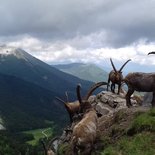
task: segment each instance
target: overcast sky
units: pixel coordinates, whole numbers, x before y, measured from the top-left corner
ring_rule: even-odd
[[[0,0],[0,44],[6,44],[22,48],[42,60],[52,64],[54,63],[81,62],[90,62],[100,64],[100,65],[109,63],[109,58],[112,57],[115,62],[121,64],[131,57],[133,63],[145,65],[155,65],[155,55],[151,55],[147,56],[147,53],[151,51],[155,51],[155,0],[76,0]]]

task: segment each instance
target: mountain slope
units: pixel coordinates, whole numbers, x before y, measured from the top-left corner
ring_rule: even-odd
[[[55,67],[62,71],[78,77],[85,80],[96,82],[103,81],[107,81],[108,77],[108,73],[100,68],[94,64],[89,64],[77,63],[74,63],[70,64],[57,65],[53,66]]]
[[[0,106],[0,115],[3,119],[6,127],[7,127],[11,130],[24,130],[33,128],[44,127],[48,125],[44,120],[54,121],[57,125],[62,126],[66,121],[66,116],[68,119],[68,116],[63,105],[55,100],[55,96],[64,97],[64,92],[67,91],[69,92],[69,100],[76,100],[76,93],[75,89],[77,84],[82,83],[83,93],[93,84],[91,82],[85,81],[73,76],[60,71],[57,69],[39,60],[22,50],[11,47],[4,46],[0,46],[0,95],[1,99]]]
[[[57,69],[37,59],[24,51],[23,50],[9,47],[0,47],[0,73],[2,73],[8,75],[12,75],[25,80],[26,81],[31,82],[35,84],[40,86],[58,93],[63,92],[67,90],[73,92],[75,91],[75,88],[78,83],[82,84],[84,89],[89,87],[92,83],[80,79],[74,76],[65,73],[60,71]]]
[[[58,125],[63,125],[62,123],[67,120],[64,116],[67,116],[67,114],[64,109],[63,105],[59,104],[55,101],[54,100],[55,96],[56,96],[60,95],[53,92],[38,86],[34,84],[30,83],[18,78],[11,76],[0,74],[0,99],[1,97],[0,106],[0,114],[4,121],[4,125],[8,130],[15,131],[27,130],[29,129],[46,127],[50,125],[44,121],[46,120],[51,121]],[[60,112],[63,116],[63,117],[60,116]]]

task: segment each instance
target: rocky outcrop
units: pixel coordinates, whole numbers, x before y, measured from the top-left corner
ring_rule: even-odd
[[[130,115],[133,110],[131,109],[135,109],[137,107],[139,107],[139,99],[137,102],[136,98],[131,99],[131,102],[134,108],[131,108],[129,109],[126,105],[125,93],[121,93],[120,95],[105,91],[103,91],[98,94],[90,97],[89,100],[90,102],[96,110],[100,115],[100,116],[98,119],[98,127],[97,134],[99,138],[100,136],[105,134],[105,135],[110,131],[108,131],[113,124],[117,121],[120,122],[118,121],[122,120],[122,122],[126,122],[126,120],[130,118]],[[69,126],[65,129],[64,130],[59,142],[58,146],[59,150],[63,151],[62,150],[62,146],[64,150],[63,155],[64,154],[69,155],[70,149],[70,142],[72,134],[72,129],[76,124],[79,121],[75,122],[70,126]],[[124,127],[126,124],[126,123],[122,123]],[[119,130],[120,134],[124,134],[120,132],[123,130]],[[82,118],[80,115],[80,119]],[[64,149],[64,145],[66,148]]]
[[[151,92],[146,92],[144,95],[144,99],[142,103],[143,106],[151,106],[151,102],[153,97],[153,93]]]
[[[129,108],[126,105],[126,103],[125,94],[120,94],[120,95],[112,93],[113,92],[102,91],[102,92],[96,95],[93,99],[91,98],[90,97],[90,101],[94,106],[97,112],[101,113],[103,115],[110,115],[120,110],[120,109]],[[133,99],[131,99],[131,102],[133,106],[137,106],[138,103],[137,100]]]

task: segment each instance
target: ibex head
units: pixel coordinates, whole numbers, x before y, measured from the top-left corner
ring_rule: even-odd
[[[69,102],[68,99],[68,95],[69,94],[65,93],[66,95],[67,101],[65,101],[61,99],[58,97],[55,98],[64,103],[65,107],[69,114],[71,123],[73,122],[73,116],[76,114],[80,113],[81,109],[80,111],[80,103],[82,103],[78,101],[80,100],[74,101],[76,102]],[[83,99],[84,100],[86,100],[86,102],[91,95],[94,90],[103,85],[107,85],[107,83],[105,82],[99,82],[95,84],[94,84],[88,91]],[[76,89],[77,95],[79,95],[78,99],[79,99],[80,95],[79,96],[80,92],[79,94],[80,90],[80,85],[78,85]]]
[[[91,108],[91,105],[89,101],[88,100],[93,91],[99,87],[103,85],[107,85],[107,82],[99,82],[95,84],[94,84],[89,90],[87,94],[87,95],[82,98],[81,95],[81,84],[78,84],[77,87],[76,92],[77,90],[77,97],[80,104],[80,112],[83,112],[87,109]]]
[[[119,70],[116,70],[116,69],[111,58],[110,57],[110,61],[114,71],[116,72],[114,73],[122,73],[122,70],[126,64],[130,61],[131,61],[131,59],[127,60],[121,67]]]
[[[115,84],[118,84],[118,95],[120,90],[122,80],[123,80],[122,70],[126,64],[130,61],[131,61],[131,59],[127,60],[121,67],[119,70],[116,70],[116,69],[111,58],[110,59],[111,64],[113,68],[113,69],[109,74],[108,83],[107,90],[108,92],[108,88],[110,81],[112,82],[111,86],[111,90],[114,94],[115,92]]]

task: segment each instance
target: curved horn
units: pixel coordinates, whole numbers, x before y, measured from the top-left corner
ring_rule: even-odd
[[[78,84],[76,89],[78,101],[79,101],[80,105],[82,104],[82,100],[80,91],[81,87],[81,84]]]
[[[126,61],[122,66],[119,71],[120,72],[121,72],[125,65],[130,61],[132,60],[130,59]]]
[[[117,72],[116,68],[115,67],[111,58],[110,57],[110,61],[114,71]]]
[[[58,97],[54,97],[61,102],[64,102],[62,103],[66,104],[66,102],[60,98]]]
[[[91,95],[94,90],[103,85],[107,85],[107,82],[97,82],[99,83],[95,83],[89,90],[84,98],[85,100],[89,100],[88,99]]]
[[[155,54],[154,50],[153,52],[149,52],[148,55],[151,54]]]

